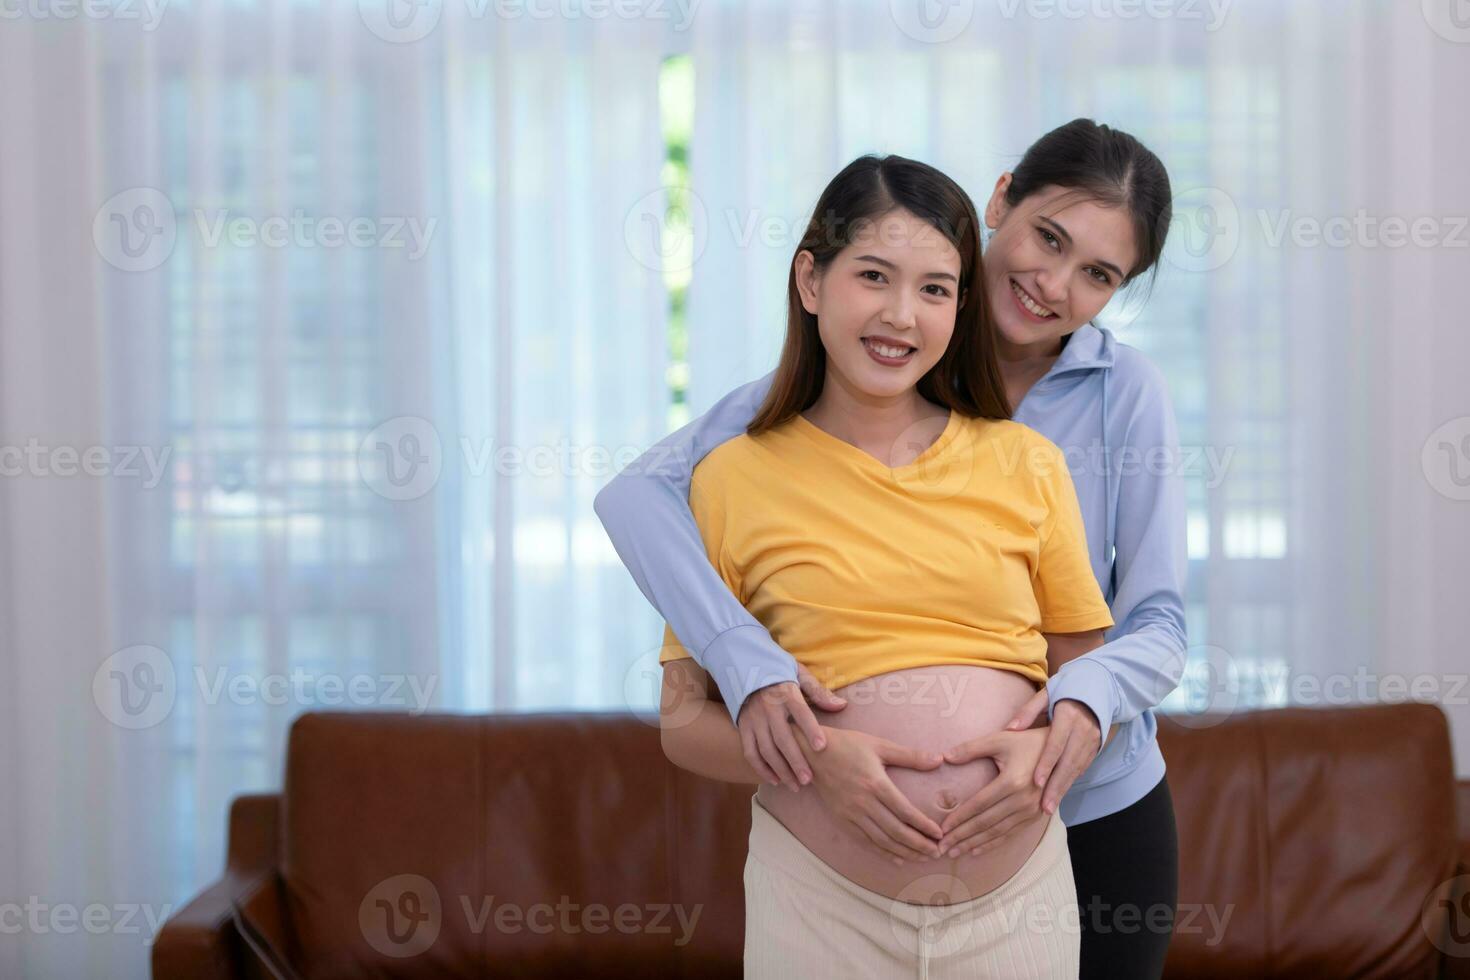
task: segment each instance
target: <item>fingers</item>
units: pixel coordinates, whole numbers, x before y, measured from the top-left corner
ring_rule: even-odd
[[[963,854],[976,845],[975,837],[997,826],[1018,814],[1034,816],[1039,812],[1037,805],[1024,794],[1016,794],[984,812],[963,822],[945,836],[941,842],[947,855]]]
[[[771,785],[779,785],[780,781],[776,774],[766,763],[762,757],[756,739],[753,725],[748,723],[742,710],[739,728],[746,760],[762,779]]]
[[[926,838],[912,827],[906,824],[891,812],[880,806],[870,813],[870,818],[881,827],[886,834],[907,852],[906,856],[914,860],[933,860],[940,856],[936,840]]]
[[[801,698],[793,698],[788,704],[787,708],[793,720],[814,750],[819,751],[825,748],[826,742],[825,734],[821,731],[821,727],[811,709]]]
[[[835,694],[817,680],[804,666],[798,665],[797,678],[802,694],[815,705],[825,711],[837,711],[846,706],[847,700]]]
[[[972,838],[967,855],[972,856],[983,853],[1001,844],[1010,834],[1027,826],[1036,818],[1035,814],[1028,812],[1019,812]]]
[[[1070,726],[1065,722],[1049,726],[1047,737],[1033,775],[1033,782],[1039,788],[1045,786],[1069,739]]]
[[[1049,698],[1046,689],[1042,688],[1030,697],[1006,726],[1006,730],[1023,730],[1031,727],[1039,716],[1046,710],[1049,704]]]
[[[865,814],[859,813],[854,819],[854,823],[858,826],[876,848],[890,856],[895,864],[903,864],[905,860],[911,858],[911,852],[889,836],[874,820]]]
[[[994,779],[978,792],[962,803],[947,815],[942,822],[941,829],[946,834],[950,834],[965,821],[984,812],[1015,793],[1027,790],[1027,784],[1017,781],[1013,776],[1004,775]]]
[[[885,776],[881,784],[876,790],[874,795],[885,808],[903,822],[932,841],[936,841],[943,835],[939,825],[921,811]]]
[[[811,782],[811,772],[804,753],[793,735],[793,730],[789,723],[784,722],[771,726],[770,732],[775,748],[792,771],[799,785],[805,785]]]
[[[894,765],[921,770],[930,770],[936,768],[946,760],[937,753],[920,750],[875,737],[875,747],[879,757],[886,765]]]
[[[944,761],[953,764],[959,764],[971,761],[978,758],[995,758],[1001,744],[991,735],[985,735],[957,744],[945,752],[943,757]]]
[[[1074,782],[1089,765],[1092,754],[1078,739],[1071,739],[1058,763],[1045,784],[1042,800],[1042,809],[1048,813],[1054,813],[1062,800]]]
[[[752,718],[752,725],[760,756],[775,773],[781,784],[798,792],[800,785],[784,756],[776,747],[771,734],[769,718],[765,712],[759,712]]]

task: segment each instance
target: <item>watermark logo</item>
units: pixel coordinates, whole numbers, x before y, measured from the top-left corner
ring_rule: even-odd
[[[365,436],[359,447],[357,457],[359,473],[364,482],[374,492],[389,500],[404,501],[421,497],[434,487],[442,471],[443,459],[442,445],[436,428],[425,419],[414,416],[399,416],[382,423]]]
[[[951,416],[932,416],[912,424],[900,433],[889,452],[889,461],[905,461],[891,467],[891,473],[897,485],[914,498],[925,501],[947,500],[962,492],[970,485],[973,474],[975,453],[969,451],[948,452],[949,444],[940,445],[951,420]],[[967,438],[963,430],[951,434],[952,439]],[[964,424],[955,418],[956,425]]]
[[[373,949],[389,957],[402,958],[417,956],[431,947],[438,937],[443,921],[443,910],[438,890],[428,878],[415,874],[401,874],[386,879],[369,890],[360,904],[358,921],[362,935]]]
[[[401,673],[353,674],[311,671],[299,666],[284,672],[257,673],[218,666],[211,668],[196,664],[188,678],[200,705],[211,708],[221,704],[244,706],[263,704],[272,706],[390,708],[418,715],[428,710],[438,683],[438,676]],[[158,725],[171,714],[180,692],[179,675],[171,657],[163,650],[146,644],[121,649],[104,660],[94,673],[92,685],[94,701],[105,719],[125,729],[138,730]]]
[[[602,20],[612,17],[623,20],[673,21],[669,27],[675,32],[687,31],[691,24],[700,0],[464,0],[464,17],[471,22],[493,18],[501,21]],[[382,40],[392,43],[412,43],[424,38],[437,27],[443,17],[443,0],[359,0],[359,15],[369,31]]]
[[[664,685],[664,667],[660,657],[666,649],[681,659],[689,656],[688,651],[675,642],[645,651],[628,666],[623,679],[623,691],[624,703],[640,720],[654,728],[675,729],[689,725],[699,717],[705,701],[715,698],[717,692],[707,689],[702,692],[687,690],[676,684]],[[657,705],[656,713],[649,713],[648,705]],[[715,683],[712,677],[709,682],[712,687]],[[687,663],[697,663],[690,658]]]
[[[1411,218],[1403,215],[1378,215],[1361,208],[1350,214],[1321,216],[1297,213],[1290,209],[1271,211],[1262,208],[1257,214],[1262,239],[1267,248],[1278,249],[1288,243],[1295,248],[1330,248],[1399,249],[1408,246],[1425,249],[1438,248],[1470,249],[1470,217],[1419,215]]]
[[[24,933],[35,935],[73,935],[80,931],[93,935],[114,935],[145,936],[149,944],[155,939],[162,925],[172,914],[174,906],[170,904],[160,906],[128,902],[109,905],[95,902],[82,906],[69,902],[47,902],[37,895],[29,895],[25,902],[0,902],[0,935],[16,935]]]
[[[181,230],[191,236],[190,241],[200,249],[236,248],[303,249],[366,249],[401,250],[410,262],[419,260],[427,251],[439,221],[408,216],[314,215],[299,207],[288,214],[244,214],[225,208],[194,208],[180,215],[163,192],[152,187],[137,187],[120,192],[105,201],[93,217],[93,243],[102,259],[124,272],[146,272],[162,266],[172,254]]]
[[[163,191],[150,187],[135,187],[113,195],[95,213],[93,225],[94,245],[105,261],[124,272],[145,272],[160,267],[172,255],[177,235],[177,223],[173,206]]]
[[[906,951],[923,959],[938,958],[969,945],[975,920],[974,914],[958,915],[949,907],[970,901],[974,897],[967,885],[955,875],[944,873],[922,875],[907,883],[892,900],[890,907],[890,923],[895,938]]]
[[[1430,893],[1421,911],[1421,928],[1434,946],[1448,956],[1458,958],[1470,957],[1470,875],[1461,875],[1442,883]]]
[[[630,254],[643,268],[662,273],[687,271],[697,262],[707,246],[709,221],[706,206],[696,193],[679,188],[662,187],[640,197],[629,210],[624,220],[624,240]]]
[[[157,29],[168,4],[168,0],[0,0],[0,21],[27,19],[38,21],[53,20],[67,21],[83,18],[90,20],[139,21],[144,32],[151,32]]]
[[[1234,657],[1222,647],[1211,645],[1197,645],[1189,648],[1184,672],[1177,689],[1159,691],[1155,701],[1169,713],[1170,719],[1187,728],[1202,729],[1214,727],[1232,716],[1244,703],[1241,671]],[[1169,679],[1161,677],[1160,684],[1169,685]]]
[[[358,0],[359,15],[367,29],[382,40],[392,43],[410,43],[420,40],[433,31],[440,21],[443,11],[443,0]]]
[[[975,7],[974,0],[890,0],[890,16],[900,31],[909,37],[922,43],[937,44],[953,40],[966,30],[973,19]]]
[[[1233,199],[1222,190],[1211,186],[1182,191],[1173,198],[1173,216],[1164,251],[1165,259],[1176,268],[1188,272],[1205,272],[1220,268],[1233,257],[1241,239],[1241,216]]]
[[[148,645],[136,645],[117,651],[104,660],[94,673],[92,687],[94,702],[107,720],[122,728],[134,730],[149,728],[163,721],[172,710],[177,695],[177,680],[172,661],[162,649]]]
[[[80,476],[125,479],[140,478],[143,489],[152,490],[162,482],[173,448],[170,444],[159,447],[138,445],[90,446],[48,445],[31,436],[24,445],[0,445],[0,477],[68,478]]]
[[[1013,19],[1022,14],[1033,20],[1047,20],[1058,18],[1075,21],[1084,19],[1129,21],[1145,18],[1155,20],[1175,20],[1185,22],[1202,22],[1204,31],[1211,34],[1223,27],[1233,0],[998,0],[1002,18]]]
[[[1470,415],[1449,420],[1433,431],[1423,445],[1421,456],[1421,465],[1426,479],[1434,490],[1448,499],[1463,501],[1470,500]]]
[[[1451,42],[1461,44],[1470,43],[1470,0],[1422,0],[1422,12],[1426,22],[1434,33]]]

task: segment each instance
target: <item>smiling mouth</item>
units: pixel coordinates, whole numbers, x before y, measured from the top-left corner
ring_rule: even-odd
[[[1057,314],[1039,303],[1013,279],[1009,280],[1011,289],[1019,304],[1028,312],[1039,319],[1049,319],[1056,318]]]
[[[907,345],[889,343],[870,337],[863,337],[862,342],[869,350],[883,357],[893,359],[903,359],[915,352],[917,348]]]
[[[899,343],[895,343],[888,339],[881,340],[869,337],[862,337],[861,342],[870,358],[880,365],[890,367],[900,367],[908,364],[916,352],[917,348]]]

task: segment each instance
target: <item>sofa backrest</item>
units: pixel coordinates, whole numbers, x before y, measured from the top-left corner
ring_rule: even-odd
[[[283,803],[281,874],[305,975],[316,977],[395,976],[739,976],[743,929],[742,878],[753,788],[715,783],[678,770],[664,759],[654,725],[630,714],[423,715],[347,712],[303,714],[291,730]],[[1437,954],[1421,929],[1420,914],[1434,886],[1452,876],[1456,842],[1453,775],[1445,716],[1432,705],[1401,705],[1344,709],[1290,709],[1160,724],[1181,845],[1180,911],[1167,974],[1180,977],[1301,976],[1430,977]]]
[[[752,787],[718,784],[681,771],[664,759],[656,726],[629,714],[422,715],[347,712],[303,714],[291,728],[283,801],[282,868],[288,907],[308,977],[404,976],[739,976],[743,930],[743,871]]]
[[[1196,978],[1327,976],[1367,978],[1435,977],[1440,955],[1420,921],[1427,905],[1437,922],[1445,918],[1432,899],[1436,888],[1454,876],[1457,842],[1454,775],[1447,721],[1440,708],[1425,703],[1339,708],[1292,708],[1244,713],[1223,720],[1206,716],[1161,719],[1159,735],[1178,824],[1181,863],[1179,905],[1166,975]],[[1217,922],[1231,915],[1223,932],[1211,929],[1211,913]]]

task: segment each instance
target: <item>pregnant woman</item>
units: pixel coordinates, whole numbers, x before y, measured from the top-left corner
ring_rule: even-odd
[[[988,320],[976,211],[964,191],[932,167],[899,157],[856,159],[825,189],[792,263],[786,343],[773,383],[748,432],[714,449],[693,471],[690,501],[706,553],[728,588],[796,659],[852,703],[825,731],[828,748],[813,758],[816,793],[793,794],[764,784],[752,798],[752,834],[745,872],[747,977],[955,976],[1076,977],[1079,939],[1065,829],[1056,815],[1041,813],[985,854],[949,857],[880,807],[849,806],[887,763],[913,767],[894,776],[898,805],[938,837],[938,821],[996,776],[989,759],[945,766],[939,755],[969,738],[998,731],[1021,709],[1065,653],[1099,646],[1112,618],[1091,570],[1075,492],[1061,452],[1034,431],[1010,420]],[[713,778],[759,784],[725,709],[710,702],[708,677],[668,630],[664,648],[663,745],[675,764]],[[884,857],[867,845],[870,819],[909,844]]]
[[[984,216],[993,233],[985,255],[984,273],[1005,393],[1018,419],[1066,451],[1084,519],[1092,569],[1116,620],[1106,645],[1065,663],[1023,707],[1006,731],[968,741],[946,755],[946,765],[987,757],[1002,775],[948,813],[937,828],[906,804],[895,784],[916,775],[901,769],[845,779],[853,811],[879,814],[861,822],[874,850],[910,847],[916,856],[937,835],[946,851],[993,850],[1060,802],[1081,909],[1083,977],[1159,977],[1172,926],[1178,869],[1173,816],[1152,710],[1177,683],[1184,663],[1184,503],[1176,467],[1177,439],[1169,397],[1159,374],[1142,356],[1090,322],[1118,290],[1156,266],[1170,219],[1168,177],[1157,158],[1129,135],[1078,119],[1043,136],[997,184]],[[714,448],[744,433],[779,377],[773,374],[733,391],[697,420],[651,449],[597,495],[597,513],[641,589],[717,684],[730,719],[737,722],[747,763],[769,783],[779,780],[806,797],[822,787],[807,787],[831,726],[819,726],[802,696],[809,695],[832,724],[862,706],[858,691],[849,703],[825,690],[733,595],[712,566],[689,507],[690,468]],[[1027,726],[1049,721],[1043,747]],[[978,602],[988,586],[976,576],[972,592]],[[912,766],[918,758],[883,761]]]

